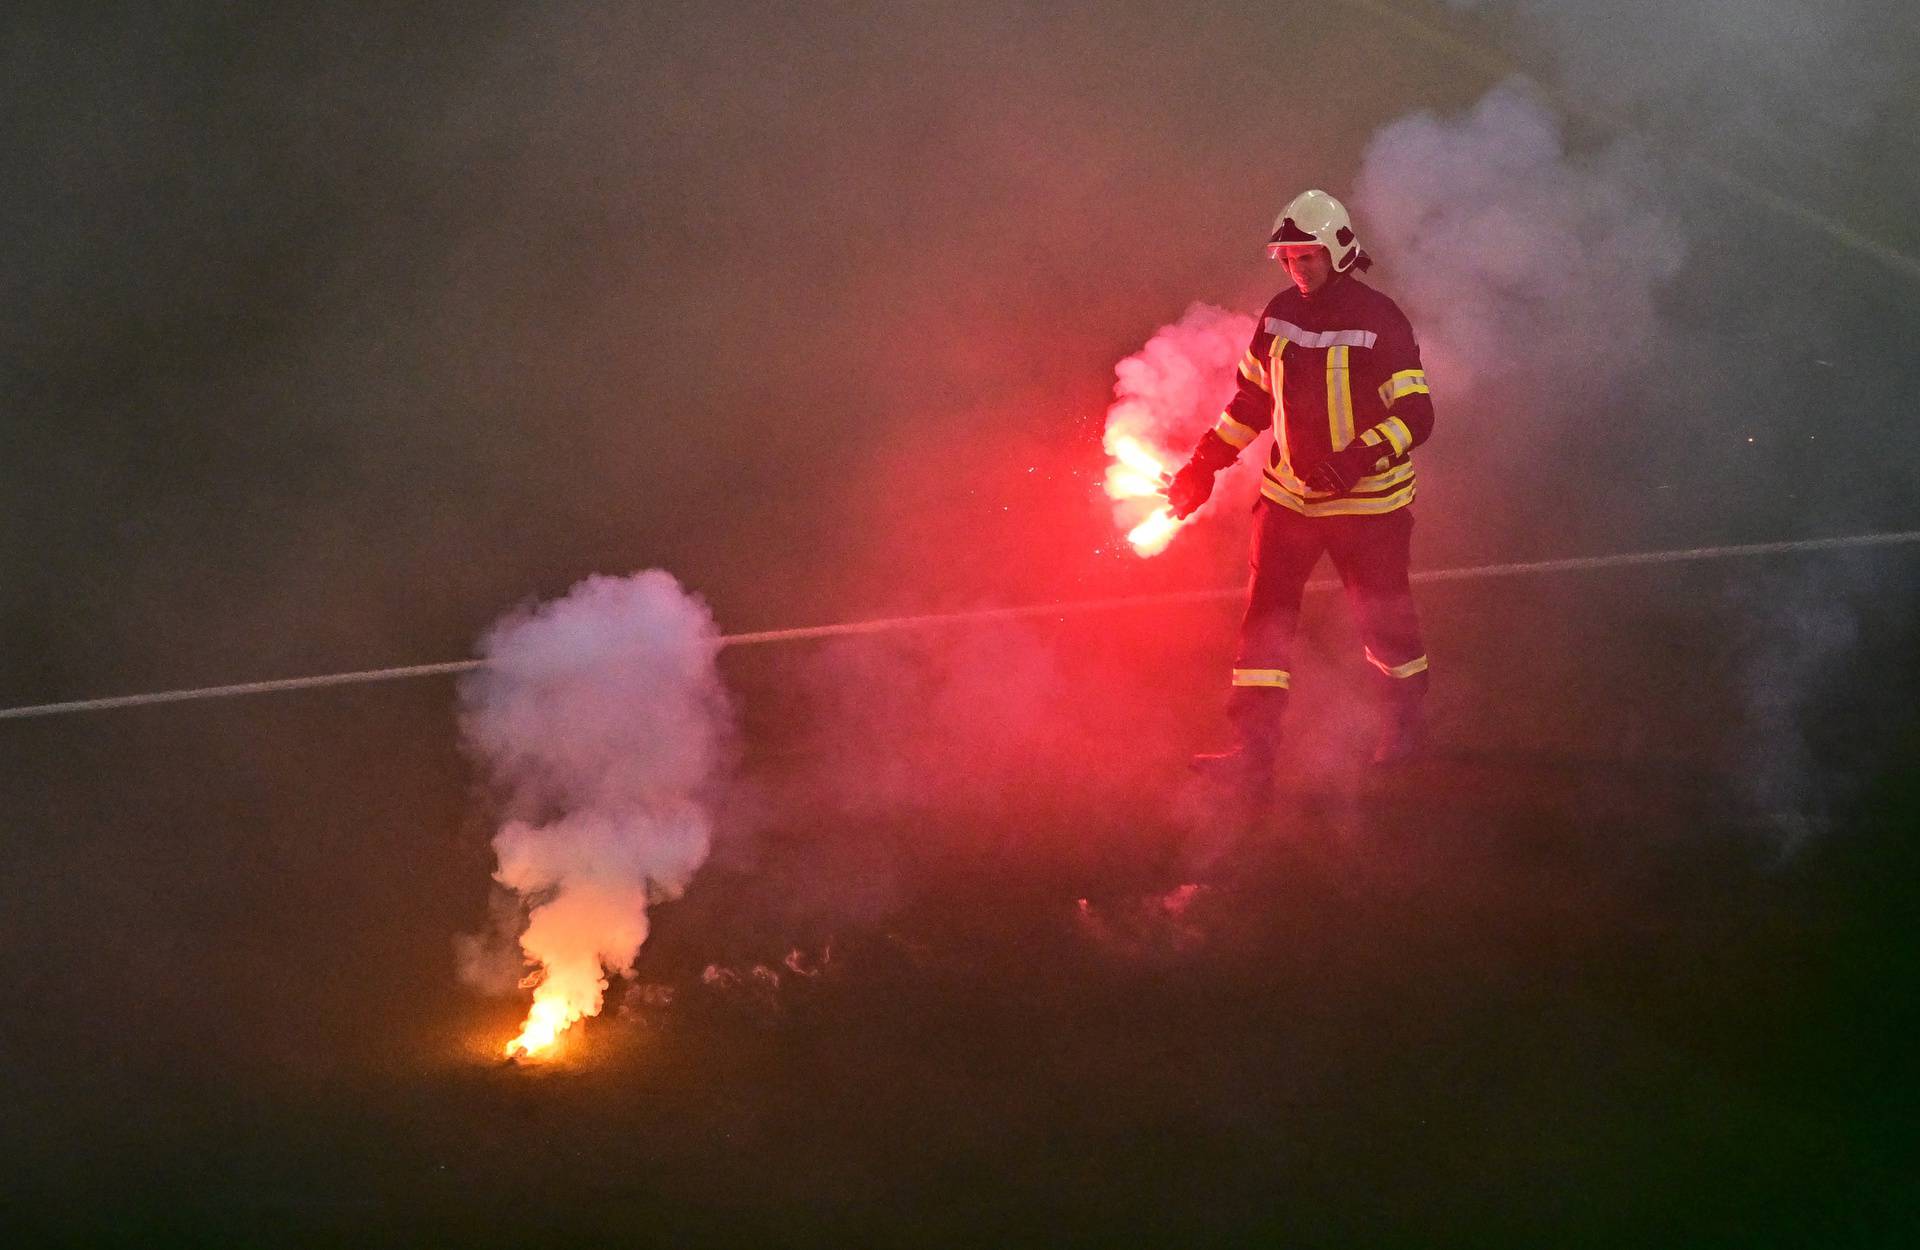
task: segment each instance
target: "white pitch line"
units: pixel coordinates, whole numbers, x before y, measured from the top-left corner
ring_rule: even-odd
[[[1176,592],[899,617],[727,635],[719,639],[721,646],[743,646],[852,636],[989,621],[1087,613],[1136,607],[1204,602],[1243,596],[1245,585],[1230,588]],[[1819,539],[1632,553],[1459,567],[1413,573],[1411,581],[1421,584],[1509,576],[1584,571],[1742,557],[1920,543],[1920,530]],[[38,717],[463,673],[485,668],[485,660],[456,661],[3,708],[0,720]],[[1312,588],[1327,589],[1339,583],[1319,580]]]
[[[485,666],[481,660],[465,660],[208,687],[88,699],[0,709],[0,719],[14,719],[197,700],[244,696],[471,671]]]

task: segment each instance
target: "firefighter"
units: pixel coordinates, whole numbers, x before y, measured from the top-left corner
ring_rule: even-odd
[[[1268,303],[1239,367],[1236,394],[1166,489],[1173,514],[1188,517],[1209,498],[1216,475],[1265,429],[1275,433],[1261,483],[1248,605],[1239,638],[1228,708],[1236,746],[1229,754],[1197,757],[1194,765],[1264,795],[1270,787],[1292,675],[1291,654],[1305,583],[1323,551],[1330,556],[1356,616],[1383,713],[1373,764],[1393,766],[1416,754],[1425,736],[1420,708],[1430,675],[1408,579],[1415,477],[1410,452],[1428,438],[1435,417],[1412,326],[1395,302],[1357,277],[1371,266],[1342,203],[1322,190],[1308,190],[1290,202],[1275,221],[1267,254],[1284,266],[1291,285]]]

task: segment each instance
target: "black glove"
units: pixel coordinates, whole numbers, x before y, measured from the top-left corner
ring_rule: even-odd
[[[1203,506],[1212,493],[1217,470],[1197,458],[1184,465],[1173,477],[1165,490],[1172,515],[1179,519],[1185,519]]]
[[[1349,490],[1356,481],[1372,472],[1375,464],[1392,454],[1391,448],[1384,445],[1365,445],[1356,440],[1340,451],[1334,453],[1308,471],[1304,478],[1305,485],[1316,492],[1337,493]]]

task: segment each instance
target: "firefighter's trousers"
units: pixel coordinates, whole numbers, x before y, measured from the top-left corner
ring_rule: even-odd
[[[1427,662],[1409,582],[1410,542],[1414,521],[1409,507],[1378,515],[1308,517],[1265,500],[1260,504],[1253,547],[1250,595],[1233,670],[1232,718],[1244,730],[1271,729],[1291,684],[1291,656],[1306,582],[1323,552],[1330,556],[1354,611],[1368,663],[1376,670],[1379,693],[1390,704],[1405,709],[1418,703],[1427,686]]]

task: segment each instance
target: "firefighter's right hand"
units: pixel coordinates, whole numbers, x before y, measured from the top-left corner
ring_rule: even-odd
[[[1173,517],[1184,520],[1206,503],[1213,490],[1216,470],[1211,469],[1195,460],[1188,463],[1173,476],[1165,490]]]

